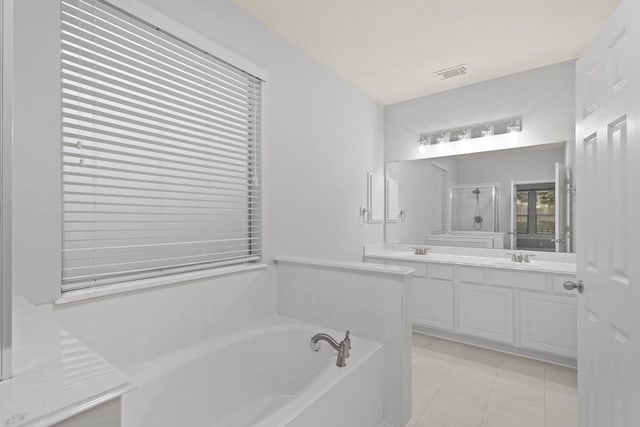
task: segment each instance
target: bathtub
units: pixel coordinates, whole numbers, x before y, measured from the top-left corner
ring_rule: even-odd
[[[345,368],[336,367],[336,352],[324,341],[319,352],[311,352],[309,338],[317,332],[327,332],[336,338],[344,336],[344,332],[333,331],[289,319],[274,319],[263,324],[228,336],[207,341],[158,358],[131,369],[128,373],[138,388],[123,398],[122,423],[124,427],[200,426],[217,427],[314,427],[319,426],[379,427],[383,418],[383,351],[380,344],[352,336],[352,352]]]

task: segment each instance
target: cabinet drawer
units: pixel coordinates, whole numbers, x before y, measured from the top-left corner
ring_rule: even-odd
[[[427,279],[413,280],[414,319],[414,323],[421,325],[435,327],[448,330],[453,330],[454,325],[453,318],[453,283],[437,280],[431,281]]]
[[[546,290],[546,275],[543,273],[535,273],[529,272],[492,269],[490,272],[490,284],[498,286],[502,286],[514,288],[534,290],[545,292]]]
[[[427,270],[427,277],[432,279],[447,280],[453,281],[453,266],[441,264],[429,263]]]
[[[540,351],[571,357],[576,357],[577,346],[576,299],[569,296],[560,296],[521,292],[520,297],[520,318],[521,346]]]
[[[514,344],[514,325],[513,290],[482,285],[459,283],[459,311],[458,315],[460,332],[505,343]]]
[[[574,276],[555,276],[554,274],[552,281],[552,289],[553,293],[565,295],[571,295],[576,296],[578,292],[577,290],[566,290],[562,284],[566,281],[577,281],[577,278]]]
[[[460,282],[472,283],[479,284],[484,284],[484,271],[482,268],[460,267],[458,269],[458,278]]]

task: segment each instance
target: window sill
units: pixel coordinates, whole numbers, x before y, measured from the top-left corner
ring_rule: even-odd
[[[59,305],[77,302],[90,299],[130,292],[148,289],[174,285],[181,283],[205,278],[222,276],[251,271],[265,269],[269,266],[265,264],[257,263],[255,264],[248,264],[225,267],[221,267],[157,277],[116,284],[106,285],[98,287],[71,291],[64,293],[54,301],[54,305]]]

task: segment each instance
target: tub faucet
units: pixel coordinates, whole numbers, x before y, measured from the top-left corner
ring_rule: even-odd
[[[328,334],[323,333],[319,333],[313,336],[310,341],[310,346],[312,351],[319,351],[320,347],[320,341],[326,341],[334,350],[338,351],[336,366],[341,367],[346,366],[346,359],[350,356],[349,351],[351,347],[350,333],[347,329],[344,339],[340,342],[338,342]]]

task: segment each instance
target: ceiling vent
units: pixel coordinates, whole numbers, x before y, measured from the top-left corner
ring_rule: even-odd
[[[466,64],[461,64],[456,66],[440,70],[434,73],[439,79],[444,80],[455,77],[467,74],[468,69]]]

